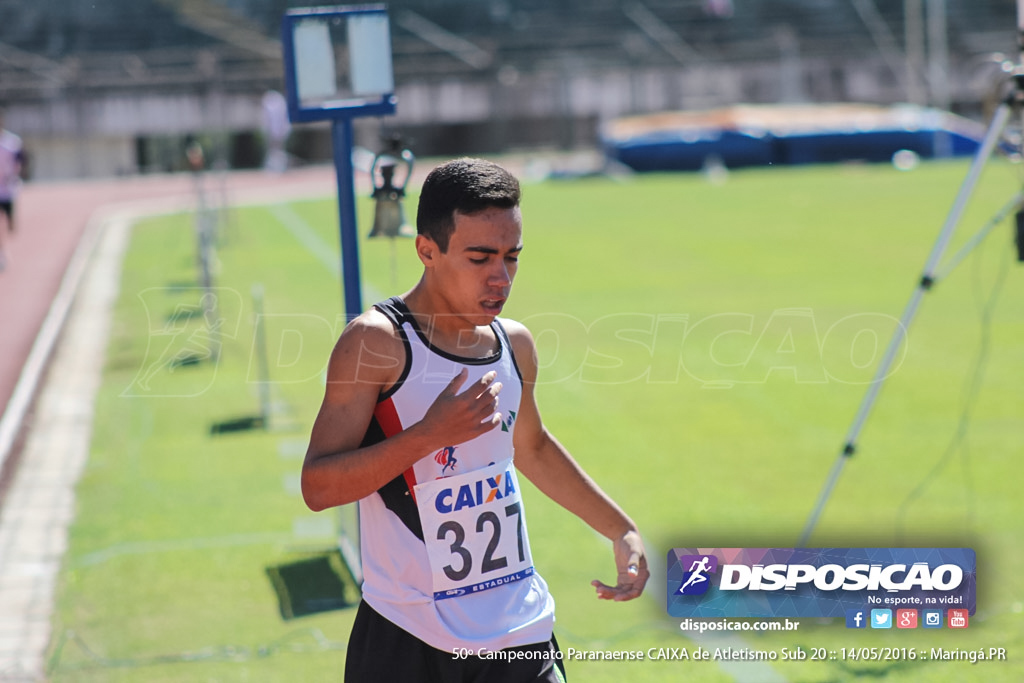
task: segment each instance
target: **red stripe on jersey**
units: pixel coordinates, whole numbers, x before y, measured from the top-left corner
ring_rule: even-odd
[[[390,438],[403,430],[400,418],[394,405],[393,401],[390,397],[383,401],[379,402],[374,409],[374,416],[384,433],[386,438]],[[413,468],[409,467],[403,474],[410,493],[415,501],[415,492],[414,488],[416,484],[415,474]]]
[[[374,410],[374,415],[382,429],[386,438],[389,438],[404,430],[392,399],[388,398],[378,403]]]

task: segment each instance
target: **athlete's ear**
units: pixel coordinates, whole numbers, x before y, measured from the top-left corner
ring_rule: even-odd
[[[419,258],[425,267],[429,267],[440,252],[440,250],[436,242],[430,238],[419,233],[415,238],[415,246],[417,254]]]

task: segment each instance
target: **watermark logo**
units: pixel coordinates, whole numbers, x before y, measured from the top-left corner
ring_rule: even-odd
[[[871,609],[871,627],[874,629],[892,629],[892,611],[889,609]]]
[[[145,289],[138,294],[147,318],[148,334],[145,356],[132,382],[122,393],[122,397],[193,397],[204,393],[214,383],[222,345],[227,341],[236,340],[240,332],[242,299],[236,290],[228,288],[165,287]],[[202,372],[189,372],[193,368],[207,368]]]
[[[941,609],[926,609],[922,611],[922,624],[923,628],[942,628],[943,624],[943,614]]]
[[[711,584],[710,577],[718,568],[718,558],[713,555],[693,555],[680,557],[681,566],[689,566],[683,577],[683,581],[676,593],[680,595],[700,595],[705,594]]]
[[[640,381],[655,384],[678,383],[691,380],[708,389],[722,389],[781,380],[804,384],[867,384],[880,379],[872,373],[886,350],[885,342],[901,325],[897,319],[881,313],[861,313],[830,320],[808,308],[781,308],[766,316],[740,312],[722,312],[701,317],[682,314],[613,313],[590,322],[562,313],[540,313],[522,320],[536,339],[543,383],[556,383],[572,379],[594,384],[621,384]],[[902,330],[905,339],[898,348],[889,375],[898,370],[907,352],[906,330]]]
[[[900,629],[914,629],[918,627],[918,610],[914,609],[900,609],[896,611],[896,626]]]
[[[672,617],[830,617],[846,615],[848,627],[860,628],[855,614],[874,628],[886,627],[875,618],[889,610],[888,628],[901,613],[905,618],[901,628],[917,628],[921,610],[955,609],[970,615],[976,608],[976,558],[973,550],[962,548],[681,548],[669,551],[667,566],[667,611]]]
[[[947,611],[948,621],[948,627],[951,629],[964,629],[968,627],[969,617],[969,612],[965,609],[951,609]]]
[[[617,312],[590,321],[558,312],[536,314],[523,320],[536,339],[541,383],[578,382],[599,385],[632,383],[665,384],[694,383],[703,388],[716,390],[770,382],[866,384],[883,380],[872,373],[885,352],[884,341],[898,329],[899,321],[887,314],[863,312],[836,319],[807,308],[780,308],[765,314],[724,312],[701,316],[679,313]],[[188,397],[200,395],[214,384],[222,350],[248,352],[246,383],[281,385],[323,382],[329,353],[345,325],[344,315],[330,318],[308,313],[276,311],[251,315],[249,299],[234,289],[171,286],[143,290],[137,295],[148,321],[147,349],[134,379],[122,395],[136,397]],[[354,376],[330,381],[374,381],[380,368],[392,366],[396,361],[368,345],[360,349],[360,370]],[[450,362],[437,356],[417,379],[446,385],[454,374],[445,366],[441,372],[431,364]],[[889,375],[898,370],[910,344],[905,330]],[[509,412],[502,424],[502,431],[512,432],[515,416]]]
[[[846,609],[846,627],[858,629],[866,628],[867,624],[867,612],[863,609]]]

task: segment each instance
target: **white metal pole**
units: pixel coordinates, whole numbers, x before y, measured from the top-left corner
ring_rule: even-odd
[[[928,65],[928,79],[931,96],[930,100],[932,105],[943,110],[950,110],[952,97],[950,88],[947,13],[946,0],[927,0]]]
[[[944,225],[928,259],[920,281],[906,306],[873,379],[870,383],[847,435],[845,443],[828,476],[798,542],[798,547],[805,547],[837,482],[846,461],[855,453],[857,439],[876,401],[881,387],[889,373],[897,352],[914,317],[925,292],[932,286],[936,269],[980,177],[986,163],[999,141],[1012,112],[1012,107],[1004,102],[997,111],[967,175],[962,184]],[[1024,0],[1017,1],[1024,4]]]
[[[922,0],[904,0],[905,49],[906,59],[906,77],[907,99],[910,104],[924,105],[928,102],[922,80],[925,57],[925,33],[922,8]]]

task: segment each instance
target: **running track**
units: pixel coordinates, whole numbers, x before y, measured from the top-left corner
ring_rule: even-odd
[[[0,416],[14,409],[11,399],[39,333],[89,223],[106,212],[130,207],[144,214],[147,205],[156,210],[173,206],[185,209],[195,206],[193,177],[184,174],[148,176],[106,180],[26,184],[16,203],[16,234],[4,236],[8,261],[6,269],[0,273]],[[307,196],[330,196],[334,194],[334,172],[332,167],[314,167],[290,171],[280,175],[257,172],[235,172],[220,176],[208,175],[208,183],[231,202],[277,194],[284,197]],[[4,444],[0,444],[0,500],[3,496],[3,480],[12,473],[4,470],[17,446],[9,453],[4,453]]]

